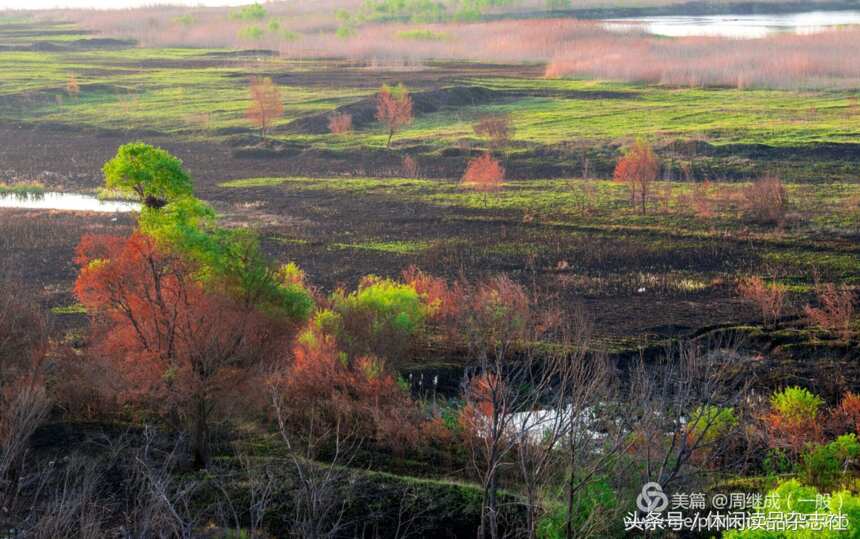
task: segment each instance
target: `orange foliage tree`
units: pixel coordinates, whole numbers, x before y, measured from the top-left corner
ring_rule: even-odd
[[[485,153],[480,156],[470,161],[462,178],[461,183],[478,191],[484,193],[484,202],[486,206],[486,197],[487,193],[501,189],[504,183],[505,171],[504,167],[488,153]]]
[[[617,164],[614,173],[615,181],[627,184],[629,188],[631,197],[631,206],[635,206],[637,197],[640,202],[641,214],[645,214],[648,195],[652,184],[657,178],[660,166],[659,161],[653,151],[652,147],[643,141],[637,141],[625,154]]]
[[[288,334],[279,325],[247,302],[204,289],[195,277],[195,268],[181,257],[157,246],[155,240],[138,232],[129,237],[86,235],[77,248],[76,262],[81,268],[74,292],[92,317],[94,336],[91,350],[95,357],[104,359],[118,373],[117,397],[121,400],[149,405],[161,412],[167,421],[177,427],[186,425],[191,434],[195,465],[202,468],[208,464],[210,426],[217,412],[230,402],[229,396],[251,380],[263,357],[268,357],[266,346],[274,344],[275,336]]]
[[[284,109],[279,89],[272,81],[271,78],[263,77],[257,77],[251,80],[250,87],[251,103],[247,111],[246,116],[260,131],[261,136],[265,136],[267,131],[276,118],[280,117],[283,113]]]
[[[394,134],[404,126],[410,124],[413,119],[413,104],[411,96],[405,86],[401,85],[394,87],[383,85],[377,95],[377,104],[376,119],[387,127],[388,136],[386,148],[390,148],[392,138]]]

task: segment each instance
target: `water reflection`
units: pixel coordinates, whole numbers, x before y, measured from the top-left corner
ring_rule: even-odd
[[[0,208],[41,209],[109,213],[139,211],[140,204],[127,201],[101,200],[94,196],[75,193],[47,192],[38,194],[30,193],[14,193],[0,194]]]
[[[776,33],[811,34],[840,26],[860,24],[860,10],[847,10],[843,11],[817,11],[787,14],[688,16],[659,16],[630,19],[606,19],[603,26],[611,30],[621,32],[641,30],[651,34],[673,37],[698,36],[716,36],[738,38],[759,38]]]

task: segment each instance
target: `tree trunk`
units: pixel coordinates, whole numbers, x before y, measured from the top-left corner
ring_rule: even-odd
[[[569,447],[570,455],[569,464],[570,468],[569,475],[567,509],[566,531],[565,535],[566,539],[574,539],[573,521],[575,477],[575,466],[576,462],[575,455],[575,447],[573,431],[572,430],[569,439],[570,449]]]
[[[209,441],[208,408],[205,396],[199,396],[197,399],[194,422],[193,443],[193,464],[195,469],[203,469],[207,467],[209,458]]]
[[[387,144],[385,148],[390,149],[390,147],[394,132],[393,130],[389,130],[389,136],[387,140]]]

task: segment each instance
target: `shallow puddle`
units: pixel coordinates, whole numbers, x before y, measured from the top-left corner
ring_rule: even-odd
[[[47,192],[39,194],[28,194],[12,193],[0,194],[0,208],[40,209],[107,213],[128,212],[139,211],[141,204],[129,201],[101,200],[95,196],[76,193]]]

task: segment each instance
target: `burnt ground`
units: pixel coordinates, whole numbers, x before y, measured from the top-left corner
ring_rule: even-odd
[[[571,309],[582,304],[594,315],[598,333],[613,340],[649,336],[675,336],[709,325],[750,320],[754,315],[726,285],[684,294],[659,291],[637,294],[622,282],[613,290],[587,294],[571,284],[574,270],[597,271],[605,267],[619,274],[646,266],[666,264],[706,271],[721,270],[721,259],[748,259],[747,246],[726,244],[719,257],[695,249],[675,252],[670,260],[648,259],[647,238],[589,240],[577,235],[558,244],[555,252],[494,253],[491,248],[501,241],[515,245],[554,241],[560,234],[541,224],[525,223],[520,214],[487,214],[479,210],[450,210],[421,203],[371,197],[358,197],[321,190],[292,190],[285,186],[256,189],[226,189],[216,186],[221,181],[240,178],[294,175],[290,159],[235,158],[227,145],[179,142],[131,133],[107,136],[70,130],[35,129],[6,125],[0,127],[0,172],[9,178],[41,180],[49,189],[74,190],[96,189],[102,183],[100,168],[124,142],[140,139],[161,146],[181,158],[194,179],[198,195],[213,204],[231,225],[251,225],[262,229],[265,249],[278,261],[296,260],[307,272],[312,282],[327,291],[339,285],[353,286],[361,276],[371,273],[394,277],[410,264],[452,279],[463,273],[471,278],[505,271],[526,284],[538,283],[561,304]],[[127,232],[131,225],[128,216],[113,222],[109,216],[53,213],[39,215],[21,210],[0,210],[4,273],[17,280],[22,279],[43,288],[49,305],[67,305],[74,302],[69,292],[74,278],[73,247],[85,232]],[[339,246],[372,239],[384,241],[395,238],[426,242],[430,247],[414,254],[345,248]],[[555,269],[562,258],[575,263],[568,271]]]

